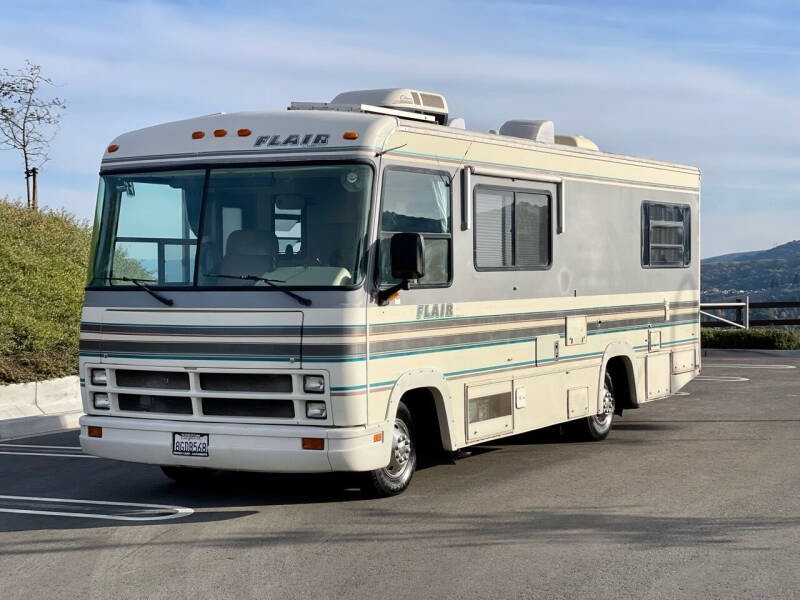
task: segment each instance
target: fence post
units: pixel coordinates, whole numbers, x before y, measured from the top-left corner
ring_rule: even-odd
[[[748,294],[745,298],[745,302],[744,317],[745,315],[744,325],[746,329],[749,329],[750,315],[749,316],[750,307],[749,296]]]
[[[736,321],[740,324],[744,326],[744,320],[742,307],[736,307]],[[740,297],[735,300],[736,303],[743,303],[743,301]]]

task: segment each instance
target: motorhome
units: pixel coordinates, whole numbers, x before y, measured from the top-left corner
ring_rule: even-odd
[[[108,146],[102,160],[91,256],[80,333],[80,372],[84,409],[80,437],[83,450],[96,456],[159,465],[170,478],[200,482],[213,469],[277,472],[358,471],[365,489],[383,496],[406,489],[420,458],[558,424],[570,435],[598,441],[609,435],[616,414],[674,394],[699,372],[699,250],[700,174],[697,168],[604,152],[586,137],[557,133],[551,120],[512,120],[489,132],[472,131],[450,113],[444,96],[407,88],[342,92],[330,102],[294,102],[287,110],[222,113],[159,125],[121,135]]]

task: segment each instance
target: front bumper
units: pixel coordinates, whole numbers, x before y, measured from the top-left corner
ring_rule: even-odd
[[[100,417],[84,415],[80,418],[80,445],[86,453],[105,458],[142,463],[265,472],[300,472],[367,471],[388,466],[393,435],[388,423],[366,426],[340,428],[219,423],[205,423],[120,417]],[[194,457],[172,455],[172,432],[209,434],[209,457]],[[325,450],[302,450],[303,437],[325,438]],[[88,426],[102,426],[102,438],[88,437]],[[376,433],[382,433],[381,441],[374,442]]]

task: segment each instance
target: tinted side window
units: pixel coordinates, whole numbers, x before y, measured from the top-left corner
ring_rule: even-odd
[[[642,265],[646,267],[683,267],[689,265],[691,257],[690,220],[690,207],[685,205],[676,205],[645,202],[642,206]]]
[[[446,174],[395,168],[386,170],[384,174],[382,198],[381,229],[379,243],[379,283],[384,284],[396,283],[391,276],[390,253],[390,241],[393,234],[400,232],[422,233],[425,244],[426,275],[415,283],[419,285],[446,285],[451,279],[452,234],[451,229],[451,189]]]

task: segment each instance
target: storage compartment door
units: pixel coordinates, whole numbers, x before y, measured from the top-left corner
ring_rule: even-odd
[[[471,442],[477,440],[502,434],[510,434],[513,430],[513,408],[512,385],[511,381],[467,386],[466,395],[467,440]]]

